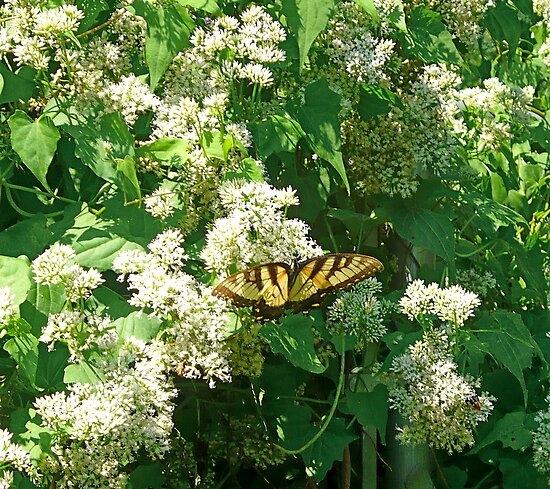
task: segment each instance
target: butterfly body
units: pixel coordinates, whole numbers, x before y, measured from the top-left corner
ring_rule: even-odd
[[[333,253],[309,259],[292,266],[284,262],[267,263],[237,272],[224,280],[213,289],[213,294],[231,301],[239,307],[252,307],[255,315],[260,318],[274,319],[283,315],[286,308],[291,308],[296,312],[318,305],[326,294],[346,288],[373,275],[383,269],[382,263],[375,258],[365,255],[353,253]]]

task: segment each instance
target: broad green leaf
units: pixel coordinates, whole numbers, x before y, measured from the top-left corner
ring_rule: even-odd
[[[365,391],[361,392],[346,392],[347,408],[346,414],[349,413],[356,417],[363,427],[375,426],[379,433],[382,443],[385,444],[386,434],[386,430],[388,415],[388,393],[387,388],[383,385],[379,384],[370,392]]]
[[[325,214],[329,217],[336,219],[345,225],[349,233],[351,239],[359,247],[367,237],[376,235],[375,230],[379,223],[378,219],[347,209],[331,209]],[[372,244],[375,246],[378,244],[374,243]]]
[[[129,480],[128,489],[162,489],[166,480],[162,467],[157,463],[154,464],[140,465],[130,473]]]
[[[527,250],[517,244],[511,250],[511,254],[513,255],[518,266],[518,272],[525,282],[528,288],[536,291],[540,303],[546,304],[547,294],[549,288],[547,279],[545,275],[544,260],[544,256],[538,248]]]
[[[488,29],[491,33],[493,38],[499,41],[506,41],[509,48],[510,58],[514,55],[520,39],[522,30],[522,24],[519,18],[517,9],[513,8],[506,2],[498,2],[487,10],[485,17],[485,22]]]
[[[80,25],[80,30],[86,30],[89,28],[93,27],[96,22],[99,15],[109,9],[109,6],[105,0],[76,0],[75,2],[79,9],[84,12],[84,19],[81,20]]]
[[[189,46],[189,36],[195,25],[192,19],[183,6],[175,3],[156,7],[146,2],[138,1],[133,4],[137,14],[144,18],[147,24],[147,35],[145,43],[145,57],[150,76],[150,86],[153,91],[176,55],[185,48]]]
[[[403,238],[411,242],[416,246],[426,248],[439,257],[443,258],[453,273],[454,269],[455,250],[454,231],[454,227],[450,218],[443,214],[436,213],[430,210],[411,206],[392,216],[397,232]]]
[[[26,303],[22,305],[22,308],[26,308],[26,306],[46,317],[50,314],[55,314],[61,311],[66,300],[64,288],[61,284],[47,285],[38,284],[33,281],[29,290]],[[27,310],[25,312],[25,317],[29,319],[27,315],[31,312]]]
[[[505,367],[519,382],[523,392],[525,405],[528,394],[523,371],[531,367],[533,354],[539,350],[529,331],[518,314],[502,310],[484,314],[476,324],[476,329],[483,330],[478,336],[485,346],[485,351],[491,355],[497,362]]]
[[[477,192],[461,193],[460,199],[470,204],[475,212],[474,216],[476,224],[484,230],[488,235],[492,235],[499,227],[520,224],[528,225],[525,218],[513,209],[488,198]]]
[[[57,342],[54,350],[48,352],[48,346],[43,343],[39,343],[38,365],[36,379],[36,386],[47,391],[64,390],[64,384],[63,380],[64,376],[64,370],[68,363],[69,353],[65,345]]]
[[[74,383],[85,384],[94,384],[103,380],[103,375],[100,370],[91,364],[84,361],[81,363],[68,365],[64,370],[64,375],[63,382],[66,384]]]
[[[129,304],[123,296],[105,285],[101,285],[93,291],[93,300],[97,305],[98,313],[104,314],[116,320],[127,316],[131,313],[135,312],[135,308]]]
[[[518,412],[506,413],[503,417],[496,422],[491,432],[484,438],[476,443],[475,447],[468,454],[473,454],[478,452],[485,447],[493,443],[498,441],[502,443],[503,447],[508,447],[514,450],[523,450],[531,445],[532,441],[533,419],[533,415],[526,415],[524,411]]]
[[[34,88],[34,80],[35,70],[29,67],[25,66],[17,70],[15,73],[8,69],[4,63],[0,62],[0,75],[3,81],[3,85],[0,91],[0,104],[15,102],[20,100],[26,102],[32,95]]]
[[[0,287],[9,287],[11,292],[15,297],[15,303],[18,305],[22,303],[26,300],[28,292],[31,287],[30,270],[30,263],[25,259],[0,256]]]
[[[128,157],[117,161],[117,166],[118,178],[121,186],[121,190],[124,192],[125,202],[133,201],[141,197],[141,191],[139,182],[137,176],[135,162],[132,158]]]
[[[120,113],[109,113],[102,117],[98,125],[96,121],[90,121],[86,124],[77,126],[67,125],[62,128],[72,136],[76,144],[76,156],[98,176],[121,187],[120,176],[117,170],[117,160],[134,156],[134,139]]]
[[[131,337],[133,337],[143,341],[147,341],[155,337],[159,330],[161,322],[159,319],[154,318],[150,318],[144,313],[140,311],[131,312],[127,317],[119,318],[112,323],[116,330],[120,338],[125,339]]]
[[[292,315],[282,319],[280,324],[267,323],[260,329],[260,335],[265,338],[274,353],[280,353],[292,364],[305,370],[315,373],[325,372],[326,368],[319,360],[314,349],[314,335],[311,327],[313,322],[312,318],[302,315]]]
[[[187,6],[191,7],[195,9],[202,10],[208,13],[215,15],[220,15],[221,12],[216,0],[176,0],[179,4],[183,6]]]
[[[312,148],[319,157],[329,162],[339,174],[349,194],[350,189],[345,167],[342,160],[340,125],[338,115],[340,108],[341,96],[331,90],[325,78],[321,78],[307,86],[304,94],[305,104],[297,107],[290,105],[289,109],[293,112],[305,133],[307,139]]]
[[[12,146],[19,156],[24,164],[45,188],[50,189],[46,179],[46,175],[55,153],[60,135],[58,130],[48,117],[42,117],[33,121],[27,114],[17,109],[12,116],[7,120],[11,131],[11,140]]]
[[[500,204],[504,204],[507,198],[507,190],[503,178],[499,174],[495,172],[491,172],[490,175],[492,199]]]
[[[311,410],[307,407],[298,405],[285,399],[282,403],[277,403],[278,411],[278,416],[274,421],[275,429],[283,447],[290,450],[297,450],[303,446],[318,432],[318,428],[311,425]]]
[[[330,17],[331,12],[335,5],[334,0],[282,0],[283,12],[285,14],[290,29],[296,38],[298,44],[300,56],[300,70],[304,66],[311,46],[319,34],[326,26]]]
[[[290,185],[295,189],[301,203],[307,202],[307,205],[292,206],[288,211],[288,215],[292,217],[298,217],[308,222],[315,222],[318,216],[325,211],[330,191],[331,185],[330,177],[326,168],[321,166],[310,170],[305,174],[296,175],[290,178],[286,178],[281,181],[282,185]]]
[[[46,247],[52,242],[51,233],[47,228],[48,221],[44,215],[40,214],[21,221],[6,229],[0,233],[0,249],[3,253],[13,257],[17,257],[21,255],[26,255],[31,260],[43,252]]]
[[[392,9],[386,19],[389,23],[396,27],[399,31],[403,32],[407,32],[406,18],[405,17],[404,6],[401,0],[397,0],[392,2]]]
[[[335,461],[342,461],[344,448],[356,439],[357,435],[347,430],[344,419],[334,418],[330,423],[326,430],[316,442],[302,453],[302,457],[306,467],[306,474],[311,477],[314,477],[317,482],[323,480],[327,472],[332,466]]]
[[[403,44],[404,51],[406,55],[415,57],[427,63],[447,63],[461,65],[462,59],[456,47],[453,42],[452,37],[441,21],[441,15],[423,6],[418,6],[411,11],[408,34],[401,34],[400,37]]]
[[[498,459],[499,464],[498,466],[499,470],[502,475],[502,489],[547,489],[548,485],[548,475],[534,468],[532,455],[529,450],[522,453],[516,451],[514,452],[503,452],[510,454],[507,456],[501,455]]]
[[[31,385],[35,385],[38,361],[38,339],[30,333],[22,333],[17,336],[9,339],[4,346],[4,350],[8,352],[14,360],[19,365],[19,371],[25,379],[27,379]]]
[[[145,156],[149,157],[166,165],[170,165],[179,168],[184,164],[188,157],[188,141],[181,139],[164,137],[147,144],[136,148],[136,156],[140,157]]]
[[[382,86],[371,84],[366,84],[361,87],[360,98],[357,108],[359,114],[364,121],[367,121],[379,115],[383,115],[389,113],[393,106],[403,107],[399,98],[392,92]]]
[[[294,153],[299,140],[304,136],[304,132],[297,121],[290,117],[286,112],[280,115],[271,115],[269,116],[252,127],[252,131],[259,155],[265,158],[275,153],[285,152]]]
[[[224,180],[239,179],[248,181],[252,181],[265,182],[264,169],[258,165],[255,159],[251,158],[245,158],[240,162],[239,167],[237,171],[228,172],[224,174]]]
[[[380,20],[379,14],[374,4],[374,0],[354,0],[355,2],[356,3],[360,6],[370,15],[377,21],[381,21]]]

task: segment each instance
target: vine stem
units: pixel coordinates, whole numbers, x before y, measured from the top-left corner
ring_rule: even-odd
[[[294,455],[299,454],[306,450],[318,440],[326,430],[332,419],[337,407],[344,382],[345,375],[345,336],[342,336],[342,349],[340,370],[339,379],[335,395],[335,398],[330,410],[324,423],[318,432],[307,442],[302,447],[293,450],[289,450],[279,445],[276,445],[280,450],[289,455]]]

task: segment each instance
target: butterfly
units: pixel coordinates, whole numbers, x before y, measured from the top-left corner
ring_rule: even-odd
[[[308,259],[292,266],[282,262],[268,263],[240,271],[226,278],[213,289],[212,294],[229,300],[239,307],[252,307],[254,315],[260,319],[275,319],[283,315],[286,308],[292,308],[295,313],[318,305],[326,294],[346,288],[383,270],[383,264],[374,257],[353,253],[333,253]]]

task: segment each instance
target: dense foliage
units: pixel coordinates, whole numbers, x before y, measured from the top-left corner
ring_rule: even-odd
[[[96,0],[5,0],[0,8],[0,307],[0,488],[377,488],[543,488],[550,480],[549,336],[548,331],[550,92],[550,2],[546,0],[258,0]],[[251,312],[210,294],[214,285],[237,270],[267,262],[293,263],[328,251],[368,253],[384,263],[384,272],[328,299],[321,307],[261,323]]]

